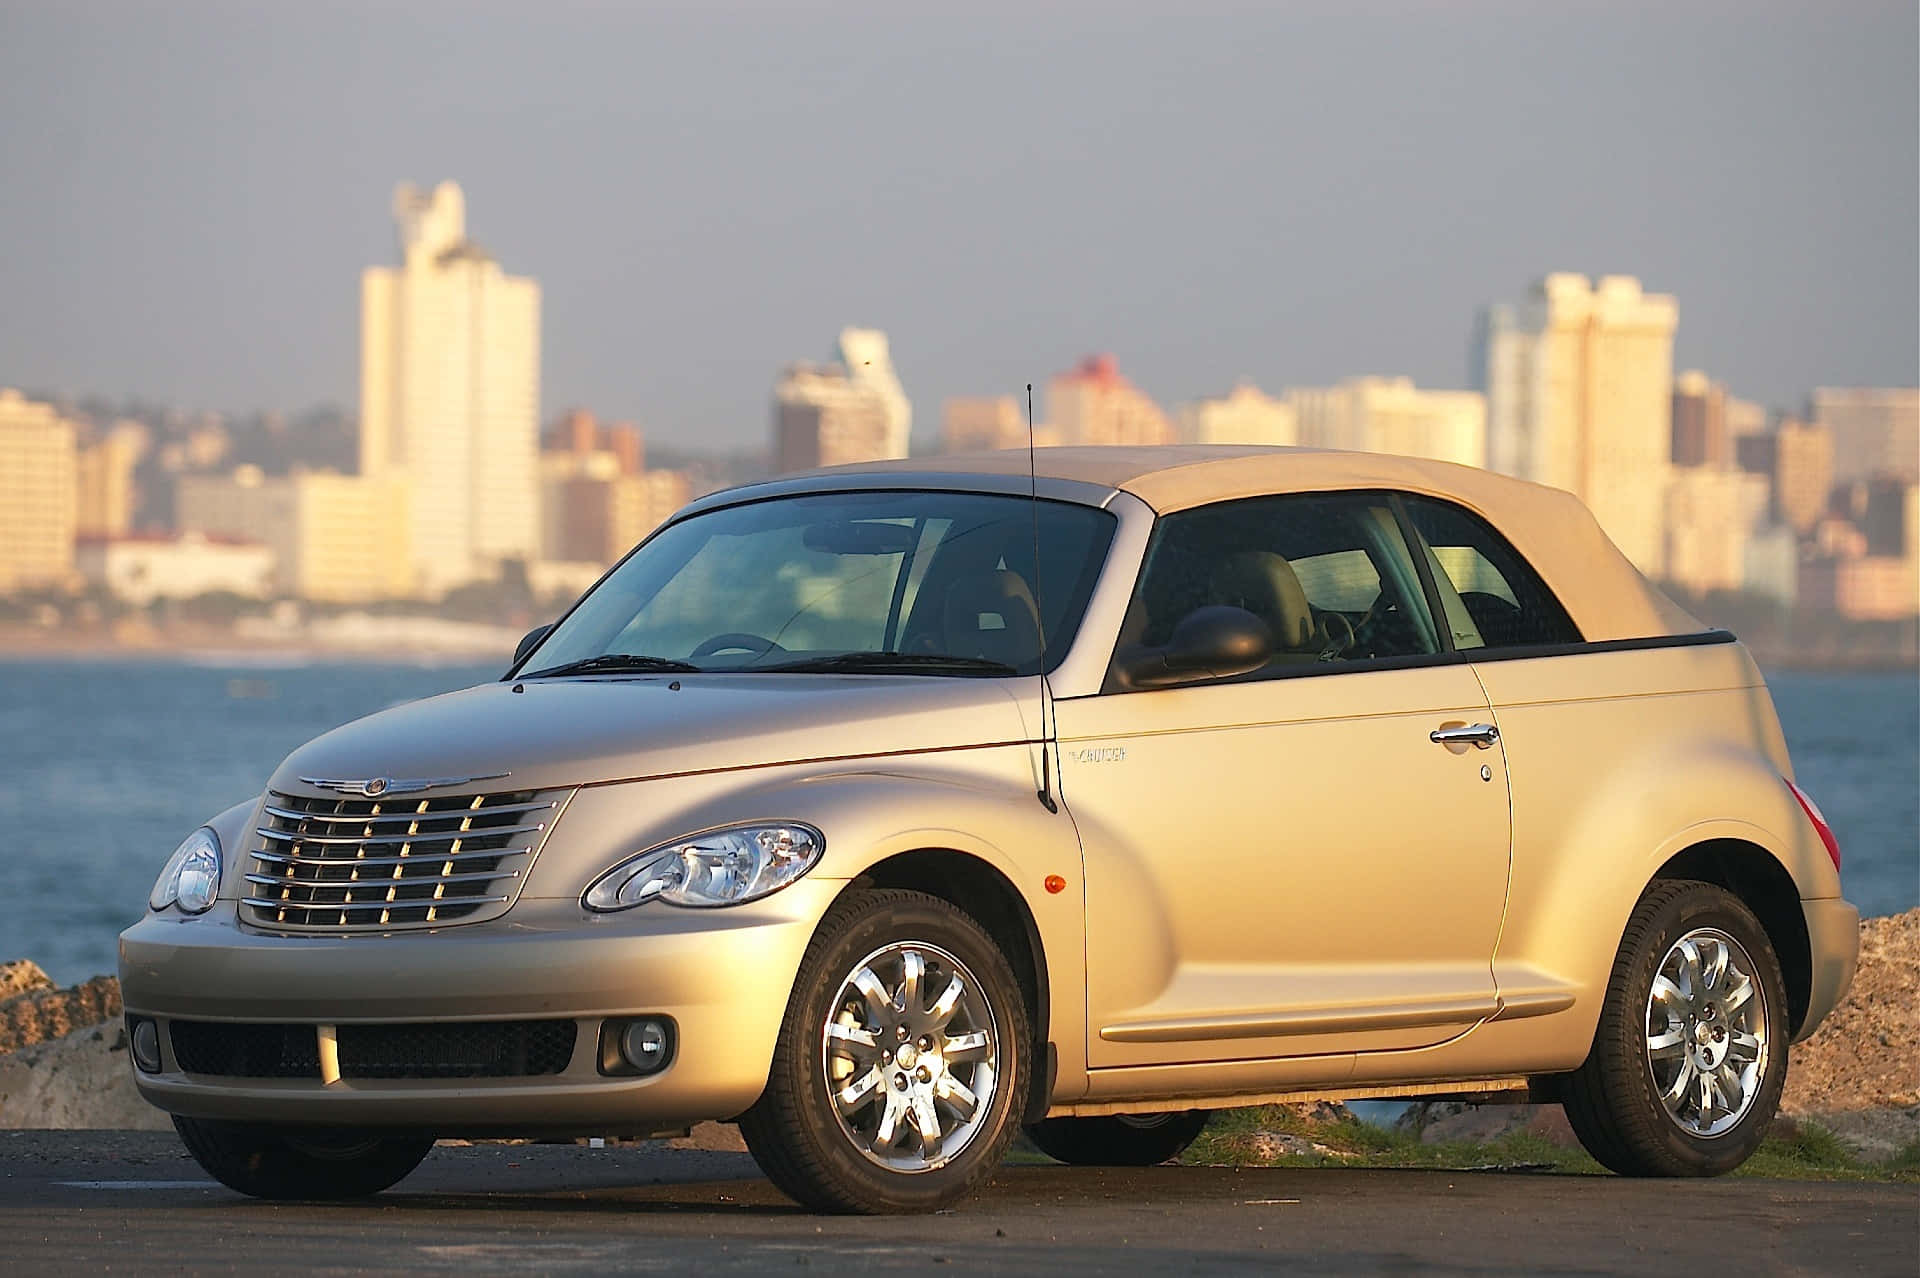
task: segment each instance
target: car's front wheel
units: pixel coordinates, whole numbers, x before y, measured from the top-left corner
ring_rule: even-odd
[[[413,1171],[432,1149],[433,1139],[214,1121],[175,1116],[173,1123],[190,1153],[209,1174],[230,1188],[253,1197],[287,1200],[329,1200],[370,1196],[392,1186]]]
[[[1781,968],[1764,929],[1743,902],[1717,885],[1673,880],[1650,888],[1631,914],[1616,961],[1588,1061],[1565,1082],[1565,1110],[1577,1136],[1597,1161],[1622,1175],[1710,1176],[1733,1170],[1759,1147],[1779,1101],[1787,1066],[1787,996]]]
[[[1210,1110],[1193,1110],[1173,1113],[1049,1119],[1027,1127],[1028,1136],[1043,1153],[1066,1164],[1090,1166],[1154,1166],[1178,1156],[1200,1135],[1210,1116]]]
[[[1028,1087],[1029,1032],[1024,994],[1006,959],[982,926],[956,907],[931,895],[892,889],[855,891],[828,912],[801,962],[764,1095],[741,1120],[742,1134],[763,1171],[788,1195],[816,1210],[865,1213],[930,1211],[949,1205],[974,1190],[997,1168],[1015,1134]]]

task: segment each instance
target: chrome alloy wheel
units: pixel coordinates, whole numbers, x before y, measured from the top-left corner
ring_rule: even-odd
[[[1653,1082],[1670,1117],[1688,1136],[1720,1137],[1741,1122],[1757,1099],[1767,1072],[1770,1050],[1765,993],[1748,952],[1728,934],[1715,928],[1698,928],[1683,935],[1667,952],[1654,977],[1646,1011],[1646,1049]]]
[[[919,1173],[937,1170],[959,1155],[974,1139],[990,1111],[998,1082],[998,1035],[992,1012],[973,973],[949,952],[924,942],[892,942],[856,963],[833,1000],[822,1035],[823,1074],[841,1131],[866,1158],[894,1172]]]

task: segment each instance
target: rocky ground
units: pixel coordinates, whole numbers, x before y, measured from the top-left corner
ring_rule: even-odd
[[[1795,1047],[1781,1112],[1792,1120],[1826,1127],[1862,1159],[1882,1161],[1920,1142],[1920,910],[1863,922],[1859,971],[1848,995],[1813,1038]],[[140,1100],[131,1083],[117,981],[107,976],[59,990],[34,963],[0,963],[0,1129],[55,1128],[165,1129],[166,1118]],[[1574,1142],[1559,1106],[1432,1104],[1410,1106],[1397,1122],[1425,1142],[1490,1141],[1520,1129],[1560,1145]],[[705,1149],[742,1149],[736,1130],[709,1123],[678,1144]],[[1274,1133],[1275,1141],[1311,1141],[1311,1137]],[[1332,1117],[1345,1115],[1339,1106],[1324,1106]]]

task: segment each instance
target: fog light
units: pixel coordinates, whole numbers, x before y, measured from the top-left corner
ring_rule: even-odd
[[[129,1041],[131,1054],[137,1067],[144,1073],[158,1073],[162,1067],[156,1021],[145,1018],[129,1018]]]
[[[610,1021],[602,1028],[601,1073],[619,1075],[651,1075],[665,1068],[673,1056],[674,1038],[672,1023],[664,1018],[652,1017],[625,1021]]]

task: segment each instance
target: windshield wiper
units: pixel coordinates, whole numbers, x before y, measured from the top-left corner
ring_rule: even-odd
[[[687,662],[648,655],[611,653],[582,659],[524,674],[520,678],[543,678],[576,674],[630,672],[665,673],[700,673],[702,668]]]
[[[743,671],[778,672],[926,673],[942,671],[957,673],[993,675],[1013,675],[1019,673],[1013,666],[993,660],[948,654],[883,651],[854,651],[834,655],[767,665],[756,664],[739,668]]]

